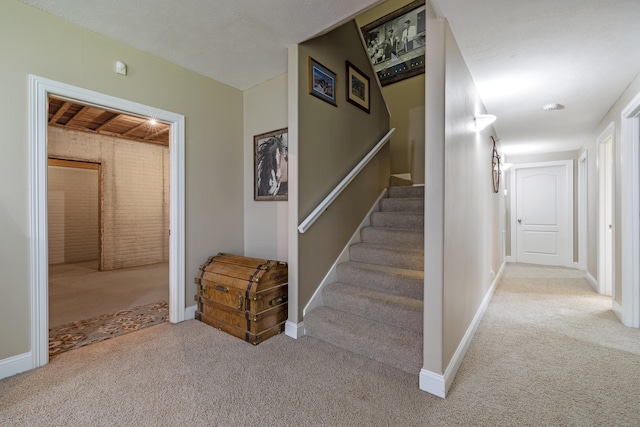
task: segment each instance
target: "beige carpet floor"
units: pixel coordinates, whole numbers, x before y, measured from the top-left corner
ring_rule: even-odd
[[[508,265],[446,400],[418,391],[418,374],[409,374],[307,337],[295,341],[281,334],[255,347],[199,322],[189,321],[174,325],[167,323],[62,354],[47,366],[0,381],[0,426],[247,426],[455,426],[640,426],[640,331],[622,326],[610,309],[612,300],[595,294],[580,272],[559,268],[547,268],[524,265]]]
[[[169,263],[162,263],[121,269],[109,271],[97,271],[98,261],[87,261],[83,262],[49,265],[49,326],[54,327],[142,305],[154,303],[161,301],[169,302]]]

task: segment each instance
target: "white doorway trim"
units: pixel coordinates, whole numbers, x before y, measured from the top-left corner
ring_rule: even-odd
[[[621,117],[621,233],[621,242],[622,322],[628,326],[640,328],[640,194],[640,103],[640,93],[622,110]]]
[[[29,75],[30,96],[29,115],[30,215],[30,270],[31,366],[34,368],[48,364],[48,247],[47,198],[47,150],[48,96],[53,95],[116,111],[144,117],[153,117],[170,125],[170,242],[169,280],[170,288],[170,322],[175,323],[185,320],[185,209],[184,186],[185,181],[184,152],[184,116],[155,108],[36,76]]]
[[[613,198],[614,190],[613,158],[612,151],[610,156],[606,156],[607,148],[606,144],[611,144],[610,148],[613,150],[613,143],[615,132],[615,123],[611,122],[596,140],[597,154],[598,158],[597,162],[598,176],[598,210],[597,265],[598,293],[605,295],[611,295],[615,302],[615,293],[614,289],[615,277],[615,272],[613,267],[615,264],[615,251],[612,238],[609,245],[607,245],[607,235],[611,235],[614,232],[608,230],[610,226],[614,226],[613,222],[614,214]],[[612,210],[609,213],[610,219],[607,221],[607,209]],[[610,250],[606,249],[610,245]]]
[[[578,160],[578,245],[578,268],[581,270],[587,270],[587,265],[588,259],[587,255],[588,247],[588,219],[587,215],[588,209],[588,180],[588,166],[587,151],[584,151]]]
[[[554,161],[522,164],[516,164],[510,169],[511,173],[511,181],[510,185],[511,189],[511,216],[510,220],[511,226],[511,257],[513,261],[518,262],[517,229],[517,183],[516,179],[517,175],[517,170],[521,169],[560,166],[565,166],[566,173],[567,193],[565,209],[567,213],[566,223],[567,237],[567,242],[566,257],[563,266],[567,267],[574,268],[573,257],[574,228],[573,225],[574,217],[573,212],[573,197],[574,193],[573,186],[573,161],[569,160]]]

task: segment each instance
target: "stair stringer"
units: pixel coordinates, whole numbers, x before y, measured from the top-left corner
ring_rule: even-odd
[[[380,200],[386,197],[388,190],[386,187],[381,193],[370,209],[366,214],[364,219],[357,228],[351,238],[347,243],[336,260],[331,267],[323,279],[307,304],[303,310],[303,317],[310,311],[323,305],[322,294],[323,288],[327,285],[337,281],[337,266],[342,263],[350,261],[349,254],[349,249],[351,245],[361,242],[361,231],[362,229],[371,225],[370,217],[372,213],[380,211]]]

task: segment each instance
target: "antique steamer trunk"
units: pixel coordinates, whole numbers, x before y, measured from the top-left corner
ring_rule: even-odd
[[[195,318],[201,321],[255,345],[283,331],[287,316],[288,282],[288,266],[285,262],[245,257],[231,254],[219,253],[218,255],[210,257],[200,268],[197,276],[194,281],[198,286],[198,292],[194,299],[199,303]]]

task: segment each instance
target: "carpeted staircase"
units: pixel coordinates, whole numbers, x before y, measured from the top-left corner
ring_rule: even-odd
[[[354,244],[349,248],[350,261],[337,265],[337,281],[324,287],[322,291],[323,306],[316,308],[305,316],[304,321],[307,335],[361,355],[364,355],[412,374],[418,374],[422,366],[424,231],[424,187],[397,186],[389,188],[386,198],[380,200],[380,211],[371,214],[371,226],[361,229],[361,243]]]

